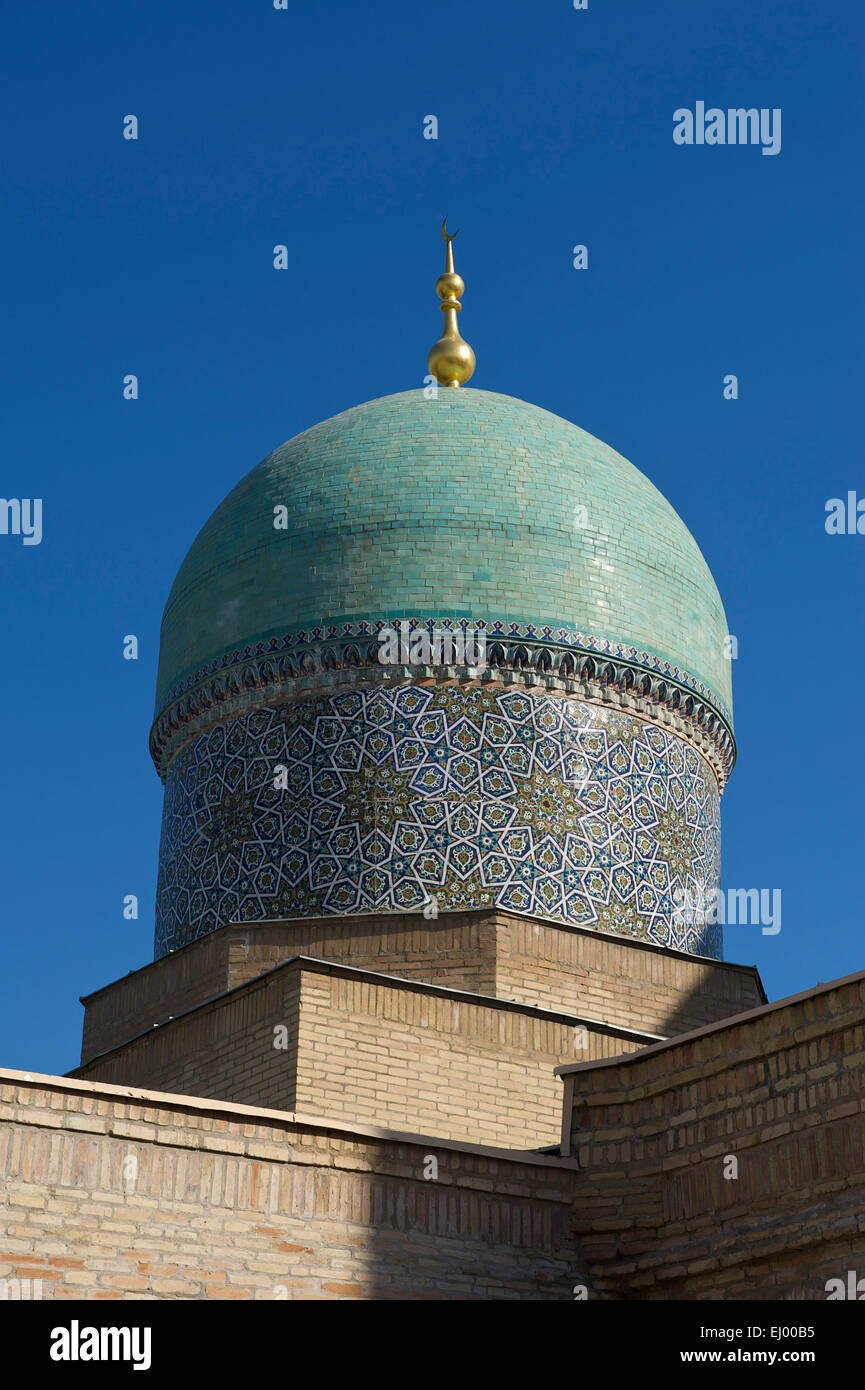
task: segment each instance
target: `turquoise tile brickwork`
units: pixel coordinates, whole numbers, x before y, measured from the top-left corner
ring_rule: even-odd
[[[178,573],[163,616],[157,709],[189,678],[228,653],[289,632],[398,617],[446,617],[570,629],[657,655],[702,682],[728,720],[731,705],[730,664],[723,653],[727,624],[718,592],[699,548],[680,518],[649,480],[614,450],[569,422],[525,402],[487,391],[440,389],[434,400],[414,390],[360,405],[312,428],[274,451],[236,486],[199,533]],[[273,528],[276,506],[288,508],[287,530]]]

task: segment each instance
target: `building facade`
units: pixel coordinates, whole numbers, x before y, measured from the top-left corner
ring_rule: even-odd
[[[828,1270],[862,1255],[864,976],[769,1005],[755,968],[724,961],[720,926],[693,904],[712,900],[720,882],[720,799],[735,759],[727,624],[719,594],[695,540],[665,499],[629,461],[573,424],[520,400],[466,387],[475,358],[455,327],[464,287],[449,258],[437,285],[446,330],[430,354],[430,385],[355,407],[295,437],[246,475],[201,529],[178,573],[164,612],[151,754],[165,786],[153,963],[86,997],[81,1065],[67,1078],[0,1073],[0,1164],[6,1176],[0,1279],[39,1279],[55,1298],[650,1298],[821,1297]]]

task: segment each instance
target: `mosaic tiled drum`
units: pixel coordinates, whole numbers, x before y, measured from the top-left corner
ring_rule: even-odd
[[[282,445],[239,484],[203,528],[178,574],[164,615],[153,754],[166,786],[157,904],[156,955],[162,955],[230,921],[424,909],[428,914],[492,905],[706,955],[721,956],[720,928],[681,921],[674,908],[685,892],[716,887],[720,871],[719,797],[735,757],[725,616],[714,582],[690,532],[650,482],[620,455],[564,420],[510,397],[466,389],[404,393],[352,409]],[[474,666],[384,665],[379,635],[384,628],[461,630],[469,626],[484,634],[486,658]]]

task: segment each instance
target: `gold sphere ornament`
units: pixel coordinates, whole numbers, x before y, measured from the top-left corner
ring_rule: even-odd
[[[445,319],[443,335],[430,350],[427,358],[429,370],[439,384],[452,387],[463,385],[473,376],[476,364],[475,354],[469,344],[464,341],[457,328],[457,315],[461,309],[460,299],[465,289],[464,282],[454,269],[452,242],[458,233],[446,234],[446,217],[442,223],[441,234],[447,246],[446,272],[436,281],[436,291],[442,302],[440,307]]]

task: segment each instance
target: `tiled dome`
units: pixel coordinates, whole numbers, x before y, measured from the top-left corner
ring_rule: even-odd
[[[689,531],[655,487],[620,454],[559,417],[516,399],[477,390],[443,389],[433,398],[419,390],[383,398],[339,414],[280,447],[242,480],[204,526],[180,569],[165,610],[152,753],[165,783],[155,947],[160,956],[234,921],[288,920],[336,915],[499,908],[699,954],[721,953],[720,925],[678,910],[686,895],[713,891],[720,874],[720,794],[733,760],[725,616],[713,579]],[[382,655],[381,628],[457,630],[462,623],[485,634],[484,660]]]
[[[442,389],[434,400],[415,389],[357,406],[307,430],[273,452],[236,486],[199,533],[178,573],[163,618],[156,712],[244,655],[284,646],[298,633],[372,631],[377,620],[399,617],[482,620],[489,634],[497,630],[569,640],[583,648],[629,654],[651,669],[673,672],[730,721],[730,665],[723,652],[727,625],[718,591],[697,544],[675,511],[648,479],[613,449],[564,419],[520,400],[487,391]],[[286,529],[274,528],[275,507],[287,508]]]

